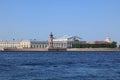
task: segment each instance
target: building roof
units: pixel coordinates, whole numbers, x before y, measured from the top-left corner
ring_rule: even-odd
[[[96,41],[88,42],[90,44],[108,44],[110,42],[104,41],[99,41],[101,40],[98,41],[97,39]]]
[[[65,36],[57,38],[54,38],[53,41],[73,41],[78,40],[79,41],[83,41],[82,38],[81,38],[77,36],[66,36],[65,34]]]

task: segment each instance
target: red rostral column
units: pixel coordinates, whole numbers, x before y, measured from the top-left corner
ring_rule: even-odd
[[[53,48],[53,35],[51,31],[50,36],[50,44],[49,42],[51,48],[52,46]]]

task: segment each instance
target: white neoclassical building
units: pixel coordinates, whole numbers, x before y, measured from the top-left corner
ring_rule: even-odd
[[[49,42],[47,41],[31,41],[30,44],[30,48],[48,48],[49,44]]]
[[[64,37],[54,38],[53,39],[53,47],[56,48],[71,48],[72,46],[72,44],[77,43],[81,44],[85,44],[87,42],[85,41],[81,38],[76,36],[71,36],[73,37],[69,36],[62,36]]]
[[[18,41],[0,41],[0,48],[20,48],[20,42]]]
[[[49,42],[47,41],[43,41],[29,40],[24,40],[22,41],[0,41],[0,48],[47,48],[49,46]]]

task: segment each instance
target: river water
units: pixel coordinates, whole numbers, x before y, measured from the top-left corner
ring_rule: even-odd
[[[120,80],[120,52],[0,52],[0,80]]]

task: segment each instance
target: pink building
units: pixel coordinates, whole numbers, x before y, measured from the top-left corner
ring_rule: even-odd
[[[99,40],[88,42],[88,44],[107,44],[111,43],[111,38],[110,37],[106,37],[106,39],[104,40]]]

